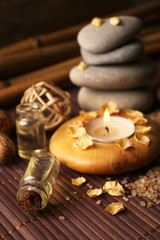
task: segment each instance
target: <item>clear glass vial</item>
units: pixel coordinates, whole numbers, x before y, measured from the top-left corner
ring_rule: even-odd
[[[42,112],[42,108],[40,104],[36,102],[32,102],[34,103],[25,103],[21,104],[16,107],[17,116],[16,123],[17,134],[18,150],[19,156],[23,158],[30,159],[33,153],[38,152],[40,152],[46,150],[46,137],[44,125],[44,120]]]
[[[17,193],[17,199],[20,207],[25,211],[31,213],[33,213],[44,208],[47,205],[49,197],[51,196],[54,185],[55,185],[58,174],[59,173],[60,163],[56,157],[50,153],[48,152],[44,152],[40,153],[37,153],[32,156],[30,160],[25,173],[22,179],[21,178],[19,189]]]

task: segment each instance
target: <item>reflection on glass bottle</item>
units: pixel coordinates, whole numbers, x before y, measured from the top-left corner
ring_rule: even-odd
[[[19,206],[25,211],[31,213],[35,212],[44,208],[47,204],[48,200],[52,193],[53,188],[56,182],[57,177],[59,172],[60,164],[58,160],[55,156],[50,153],[46,152],[42,152],[44,153],[37,153],[32,156],[30,160],[25,173],[20,183],[19,189],[17,193],[17,198]]]
[[[37,152],[41,152],[46,150],[46,138],[44,126],[44,118],[43,118],[41,105],[35,102],[33,103],[27,103],[21,104],[16,107],[16,111],[18,115],[16,122],[17,133],[18,151],[20,157],[29,159],[32,155],[33,153]]]

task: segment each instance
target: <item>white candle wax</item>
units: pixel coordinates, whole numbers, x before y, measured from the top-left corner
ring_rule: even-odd
[[[107,143],[114,142],[119,139],[132,136],[134,132],[134,124],[129,120],[125,118],[117,116],[111,116],[109,122],[104,122],[103,117],[100,117],[92,120],[85,124],[87,135],[91,137],[91,139],[97,142]]]

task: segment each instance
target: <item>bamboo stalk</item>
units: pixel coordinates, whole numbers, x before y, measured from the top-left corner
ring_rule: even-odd
[[[33,84],[34,84],[41,81],[45,81],[56,84],[57,85],[61,85],[65,83],[69,82],[69,77],[68,79],[70,69],[75,65],[79,64],[78,63],[81,59],[81,57],[78,57],[71,59],[49,67],[43,69],[32,73],[26,74],[16,78],[13,78],[7,81],[7,84],[11,86],[0,89],[0,107],[8,106],[17,102],[23,94],[25,90]],[[3,82],[0,82],[0,85],[3,85]]]
[[[155,42],[147,43],[145,45],[145,55],[150,56],[158,56],[160,52],[160,41],[159,40]]]
[[[38,44],[38,40],[37,42],[36,38],[28,38],[20,42],[16,43],[13,44],[6,47],[0,49],[0,56],[6,55],[10,55],[24,51],[25,51],[38,48],[39,47]]]
[[[71,40],[72,39],[76,39],[77,34],[80,29],[85,25],[88,23],[86,22],[84,23],[75,25],[75,26],[70,27],[47,34],[38,36],[38,37],[32,39],[32,38],[27,39],[9,46],[0,49],[0,55],[9,55],[18,52],[36,48],[41,46],[45,46],[62,42]],[[133,8],[125,9],[125,10],[114,13],[105,16],[103,17],[107,17],[115,15],[133,15],[139,17],[145,22],[145,18],[148,18],[149,15],[156,12],[160,10],[160,1],[151,1],[153,2],[148,2],[140,5]],[[160,15],[156,16],[159,17],[159,16]]]
[[[0,82],[0,86],[4,88],[0,90],[0,107],[8,106],[9,105],[13,104],[18,101],[23,94],[24,91],[33,84],[34,84],[40,81],[45,81],[53,83],[59,85],[69,82],[69,77],[68,79],[70,69],[74,66],[78,64],[78,63],[81,59],[81,57],[76,57],[52,66],[48,67],[26,74],[22,75],[18,77],[10,78],[9,80]],[[156,53],[160,51],[160,41],[156,42],[147,43],[145,47],[145,52],[148,56],[152,56],[158,54]]]
[[[148,34],[144,36],[143,35],[143,40],[145,43],[149,43],[157,41],[160,41],[160,31],[156,31],[156,32],[151,33],[153,34]]]
[[[45,48],[31,50],[18,53],[14,54],[10,56],[2,56],[0,60],[0,77],[3,78],[11,76],[25,72],[48,65],[65,60],[66,59],[77,56],[79,53],[78,45],[76,41],[74,40],[70,42],[68,42],[62,43],[51,46],[43,47]]]

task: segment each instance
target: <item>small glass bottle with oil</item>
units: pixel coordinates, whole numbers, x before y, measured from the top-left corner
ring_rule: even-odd
[[[25,103],[21,104],[16,107],[17,116],[16,123],[17,134],[18,152],[19,156],[23,158],[30,159],[33,153],[37,152],[41,152],[46,150],[46,137],[44,125],[44,120],[42,112],[42,108],[40,104],[36,102],[32,102],[34,103]]]
[[[20,207],[25,211],[31,213],[35,212],[42,209],[47,205],[49,197],[51,196],[54,185],[55,185],[58,174],[59,173],[60,163],[56,157],[50,153],[48,152],[43,152],[41,153],[36,153],[31,157],[24,175],[21,180],[20,183],[19,189],[17,193],[17,199]]]

